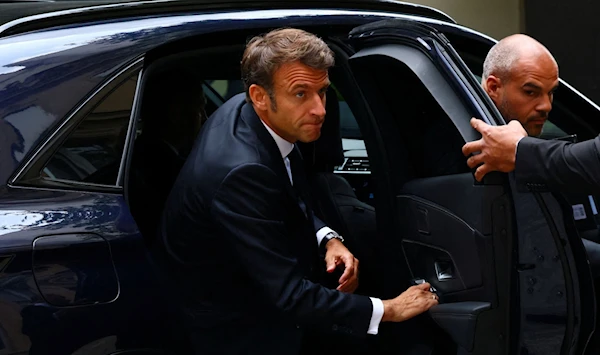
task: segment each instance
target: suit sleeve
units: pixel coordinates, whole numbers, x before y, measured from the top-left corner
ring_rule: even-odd
[[[323,222],[320,218],[315,215],[313,216],[314,228],[317,232],[321,229],[327,226],[325,222]]]
[[[257,288],[274,307],[300,324],[317,326],[335,332],[339,332],[361,336],[366,336],[373,310],[372,302],[368,297],[343,293],[328,289],[305,279],[297,263],[286,228],[284,224],[286,210],[281,191],[281,184],[274,172],[261,164],[247,164],[232,170],[223,181],[214,196],[211,206],[211,214],[231,246],[238,259]]]
[[[529,137],[523,138],[518,144],[517,150],[515,174],[517,183],[520,190],[524,191],[537,186],[545,186],[549,188],[571,193],[600,193],[600,135],[594,139],[574,144],[564,142],[543,140]]]

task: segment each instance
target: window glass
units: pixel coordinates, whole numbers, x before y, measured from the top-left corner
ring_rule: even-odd
[[[336,93],[337,99],[339,104],[340,122],[340,126],[341,130],[342,138],[347,139],[357,139],[362,140],[362,135],[356,119],[351,110],[347,102],[339,92],[333,83],[332,86]]]
[[[326,107],[327,112],[326,119],[332,115],[338,114],[340,122],[340,135],[342,139],[342,145],[344,156],[343,164],[334,168],[334,173],[341,175],[350,185],[359,200],[370,204],[374,204],[374,199],[373,186],[371,182],[371,173],[370,164],[366,148],[361,131],[356,118],[348,104],[334,83],[331,87],[333,91],[328,93]]]
[[[137,72],[128,78],[106,96],[81,122],[47,163],[42,172],[42,178],[52,180],[60,180],[107,185],[116,185],[124,147],[137,81]]]
[[[243,83],[240,79],[226,80],[209,80],[206,82],[215,93],[224,101],[226,101],[232,97],[244,91]]]

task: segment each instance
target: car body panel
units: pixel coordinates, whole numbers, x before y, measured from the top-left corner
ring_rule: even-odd
[[[143,339],[154,339],[159,342],[166,336],[159,326],[166,321],[164,310],[154,308],[161,296],[143,242],[123,197],[116,195],[26,189],[2,188],[0,192],[0,277],[0,343],[2,352],[6,354],[27,353],[68,354],[76,352],[94,354],[83,350],[100,346],[105,350],[127,349]],[[85,255],[97,257],[100,253],[106,257],[102,260],[80,259]],[[50,240],[45,246],[56,250],[42,254],[41,243]],[[98,245],[88,242],[99,239],[103,241]],[[81,252],[86,244],[87,254]]]
[[[452,31],[488,41],[492,40],[466,28],[438,19],[373,10],[307,9],[306,5],[301,9],[236,9],[206,13],[200,10],[189,13],[103,19],[90,17],[86,23],[78,23],[73,17],[61,24],[61,16],[73,15],[80,12],[58,14],[54,23],[52,15],[20,20],[0,27],[0,42],[0,198],[0,316],[0,353],[103,354],[124,350],[144,348],[164,349],[172,339],[167,318],[168,309],[158,307],[170,295],[163,295],[141,236],[120,187],[109,193],[70,190],[19,186],[11,181],[21,169],[27,169],[29,161],[60,125],[73,117],[88,99],[125,68],[143,59],[147,53],[164,45],[197,36],[236,30],[264,29],[283,26],[311,27],[318,26],[348,28],[383,19],[398,18],[426,23],[442,31]],[[83,262],[75,257],[79,248],[98,252],[97,264]],[[347,140],[349,155],[366,156],[365,142]],[[42,256],[44,249],[35,248],[59,248],[67,257]],[[108,280],[107,290],[100,289],[95,280]],[[503,120],[492,117],[491,123],[501,124]],[[39,24],[52,24],[50,29]]]
[[[229,0],[225,1],[205,0],[171,0],[151,1],[107,0],[87,0],[75,2],[58,0],[48,4],[30,3],[23,2],[16,4],[4,5],[4,10],[0,15],[0,35],[20,33],[37,29],[72,23],[80,23],[109,18],[115,19],[136,16],[167,15],[175,13],[190,13],[200,11],[205,12],[277,9],[347,9],[377,11],[383,11],[398,14],[411,15],[456,23],[451,17],[439,10],[428,6],[392,0],[339,0],[335,1],[323,0],[289,0],[284,2],[275,0]]]

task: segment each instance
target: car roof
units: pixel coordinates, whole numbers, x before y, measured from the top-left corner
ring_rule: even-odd
[[[436,9],[427,6],[392,0],[231,0],[149,0],[145,1],[125,0],[79,0],[73,1],[59,0],[55,1],[41,0],[22,0],[12,3],[0,3],[0,36],[4,36],[63,25],[128,17],[181,13],[195,11],[257,10],[280,8],[311,8],[334,9],[349,9],[381,11],[424,17],[451,23],[456,23],[450,16]]]

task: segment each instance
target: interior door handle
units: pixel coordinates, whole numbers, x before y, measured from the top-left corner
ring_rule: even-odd
[[[425,279],[419,278],[414,278],[416,279],[412,279],[411,282],[412,285],[419,285],[424,283],[427,282]],[[430,284],[430,288],[429,291],[433,293],[437,294],[437,289]],[[439,295],[438,296],[439,298]]]
[[[438,281],[445,281],[455,279],[453,263],[450,261],[435,261],[434,266],[435,270]]]

